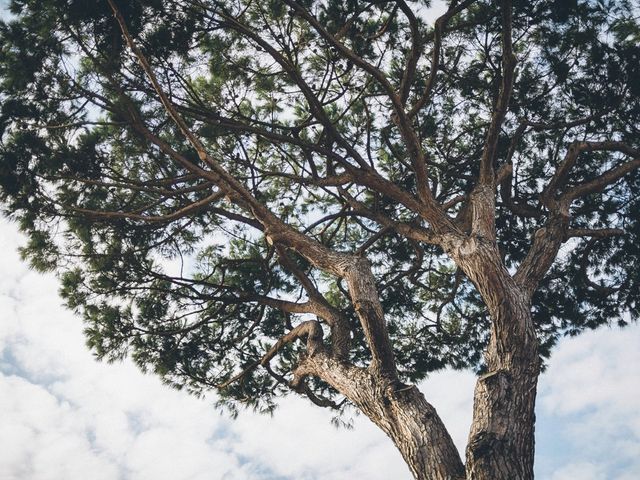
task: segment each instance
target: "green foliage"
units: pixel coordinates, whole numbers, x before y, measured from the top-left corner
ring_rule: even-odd
[[[37,270],[58,270],[66,303],[84,316],[88,344],[99,357],[112,360],[128,355],[171,385],[199,394],[258,361],[267,349],[307,315],[286,313],[261,301],[266,297],[303,302],[306,296],[296,275],[283,265],[260,231],[242,219],[252,212],[221,198],[178,218],[150,222],[124,214],[163,218],[207,198],[214,190],[211,183],[170,158],[137,125],[144,124],[149,132],[193,167],[205,167],[170,118],[126,45],[106,1],[70,0],[12,0],[10,7],[17,17],[0,25],[0,201],[30,239],[22,253]],[[116,2],[133,36],[157,74],[160,83],[210,153],[274,214],[333,250],[355,252],[380,228],[373,220],[349,210],[344,193],[394,220],[420,224],[411,212],[389,196],[354,181],[338,187],[313,184],[312,179],[346,173],[334,156],[371,163],[384,177],[415,196],[417,189],[407,150],[382,87],[283,2],[122,0]],[[505,265],[513,271],[525,256],[533,234],[549,217],[538,198],[570,142],[578,140],[617,140],[638,147],[640,120],[640,31],[637,8],[627,1],[514,1],[514,48],[519,60],[510,108],[498,141],[497,167],[513,162],[513,199],[536,213],[516,215],[501,195],[496,222]],[[442,367],[481,369],[489,319],[477,292],[440,249],[388,232],[367,248],[402,375],[413,382]],[[572,206],[573,228],[625,228],[626,235],[598,241],[572,239],[534,298],[534,314],[545,358],[559,336],[637,318],[640,307],[640,177],[636,171],[621,182]],[[443,203],[470,192],[501,80],[500,21],[493,2],[479,1],[450,21],[431,98],[413,122],[427,156],[434,195]],[[401,82],[411,41],[409,21],[390,2],[314,1],[297,2],[360,58],[380,68],[395,87]],[[235,409],[238,403],[268,412],[288,389],[284,383],[305,347],[295,344],[284,347],[272,362],[273,374],[257,368],[221,392],[221,403]],[[350,360],[363,365],[370,357],[344,285],[291,253],[291,259],[352,326]],[[429,76],[433,25],[418,15],[417,23],[425,52],[408,93],[409,106],[417,101]],[[569,187],[604,172],[618,158],[593,152],[583,155],[572,171]],[[558,125],[586,117],[592,120],[571,126],[530,128],[514,145],[514,135],[520,121]],[[335,131],[322,124],[309,96],[320,99],[324,115]],[[318,381],[313,390],[331,396],[336,393]],[[463,215],[456,203],[449,213]]]

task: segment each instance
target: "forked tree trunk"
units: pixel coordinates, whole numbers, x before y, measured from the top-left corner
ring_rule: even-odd
[[[509,274],[502,262],[495,243],[484,241],[478,237],[470,237],[464,241],[449,245],[452,257],[476,286],[484,301],[491,317],[491,336],[485,356],[487,372],[478,379],[475,390],[473,419],[466,454],[466,470],[448,432],[434,409],[415,386],[406,386],[400,383],[394,373],[378,368],[360,368],[340,362],[322,350],[306,359],[297,370],[297,375],[317,375],[344,395],[393,440],[415,478],[421,480],[528,480],[533,478],[534,437],[534,409],[539,368],[538,345],[531,316],[530,296]],[[359,313],[363,323],[378,310],[364,309]],[[369,288],[366,299],[358,298],[357,303],[376,302]]]

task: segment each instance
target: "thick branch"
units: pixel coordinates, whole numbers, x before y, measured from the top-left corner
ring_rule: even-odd
[[[356,212],[375,221],[386,229],[392,229],[404,237],[421,242],[432,244],[439,244],[442,237],[431,230],[404,222],[396,221],[381,213],[370,209],[364,204],[357,200],[346,191],[341,191],[342,195],[347,201],[350,207]]]
[[[617,167],[606,172],[596,177],[592,180],[579,185],[569,190],[563,195],[563,199],[570,201],[589,194],[599,192],[634,170],[640,168],[640,156],[628,162],[622,164]]]
[[[282,266],[291,272],[301,284],[309,297],[308,305],[313,309],[308,312],[313,313],[325,320],[331,329],[331,334],[332,354],[339,359],[347,359],[350,346],[350,334],[348,322],[341,312],[331,305],[316,287],[309,277],[298,267],[283,248],[276,246],[279,260]]]
[[[557,200],[554,193],[568,180],[570,171],[577,160],[580,153],[587,151],[617,151],[633,156],[638,155],[637,151],[624,143],[612,141],[605,142],[576,142],[570,145],[565,158],[556,171],[541,195],[541,200],[550,211],[551,215],[545,226],[536,232],[530,250],[520,266],[514,278],[527,292],[532,293],[552,264],[562,243],[569,237],[580,236],[589,236],[597,238],[620,234],[618,229],[606,229],[598,230],[584,229],[568,230],[569,214],[569,208],[572,201],[582,196],[601,191],[627,174],[640,167],[640,158],[636,158],[604,173],[590,181],[571,188]]]
[[[640,153],[623,142],[608,141],[600,142],[593,142],[583,141],[570,144],[564,159],[560,164],[541,195],[543,202],[548,203],[552,200],[557,190],[561,189],[568,180],[570,171],[575,164],[580,154],[584,152],[597,151],[617,151],[633,157],[638,157]],[[605,185],[616,180],[638,166],[625,167],[623,164],[622,168],[630,170],[621,170],[621,175],[615,176],[610,175],[605,177],[606,174],[576,188],[583,188],[590,185],[587,189],[592,188],[596,182]],[[564,196],[569,200],[576,198],[583,195],[582,190],[577,190],[573,188],[575,196],[567,194]]]
[[[567,229],[569,218],[565,211],[564,213],[553,213],[545,226],[536,231],[530,249],[525,258],[520,265],[514,277],[515,282],[529,295],[533,294],[539,283],[553,263],[558,253],[560,247],[567,237]]]
[[[615,236],[624,235],[625,233],[624,229],[615,228],[593,229],[579,228],[581,229],[568,229],[566,233],[567,238],[578,237],[605,238]]]
[[[370,263],[364,258],[359,258],[357,262],[350,268],[345,277],[357,316],[361,324],[372,354],[371,370],[378,372],[383,376],[393,381],[398,380],[394,356],[382,307],[376,287],[375,278],[372,273]]]

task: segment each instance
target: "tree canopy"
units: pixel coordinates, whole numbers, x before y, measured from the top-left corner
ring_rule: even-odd
[[[11,0],[12,17],[0,23],[0,201],[30,239],[22,253],[36,269],[59,271],[62,296],[84,318],[88,343],[98,356],[110,360],[128,356],[172,385],[197,393],[217,387],[221,404],[270,410],[278,397],[296,389],[316,404],[341,410],[354,400],[326,380],[299,367],[320,348],[343,364],[397,369],[399,382],[415,382],[444,367],[493,371],[483,354],[496,327],[482,258],[473,266],[463,259],[470,245],[493,245],[499,265],[528,296],[539,356],[546,359],[558,338],[602,325],[636,320],[640,307],[640,34],[637,5],[628,0],[449,1],[436,21],[427,1],[285,0]],[[348,262],[362,263],[368,274],[355,281]]]

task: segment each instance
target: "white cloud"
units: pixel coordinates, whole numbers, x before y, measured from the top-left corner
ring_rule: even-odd
[[[233,448],[237,451],[243,451],[246,455],[264,465],[271,465],[278,475],[298,479],[312,479],[381,478],[409,478],[409,473],[400,456],[393,448],[389,439],[364,417],[355,417],[355,430],[337,429],[330,426],[330,412],[310,407],[297,398],[291,397],[284,401],[273,417],[263,416],[242,415],[233,425],[235,435]]]
[[[57,398],[43,388],[16,376],[1,375],[0,380],[0,391],[5,392],[0,399],[0,449],[2,453],[0,463],[0,478],[5,479],[81,479],[88,472],[96,472],[95,478],[107,480],[117,478],[117,469],[106,456],[93,451],[85,431],[87,424],[75,415],[72,407],[68,402]]]
[[[611,329],[591,332],[563,341],[552,358],[551,366],[541,379],[538,413],[549,423],[555,423],[555,428],[562,441],[568,443],[575,463],[557,469],[554,478],[605,478],[609,479],[640,478],[640,411],[637,406],[640,392],[640,328],[634,326],[624,329]],[[570,468],[589,470],[591,477],[572,476]]]
[[[638,370],[636,366],[640,364],[640,350],[638,346],[640,336],[637,328],[620,329],[616,328],[594,332],[588,332],[578,337],[566,340],[554,354],[541,391],[542,406],[550,413],[559,414],[573,414],[596,408],[611,407],[618,411],[625,411],[637,407],[637,400],[640,396],[640,383],[638,383]]]
[[[605,480],[605,476],[598,466],[591,463],[586,462],[584,463],[573,463],[561,468],[561,469],[554,473],[551,480]]]

